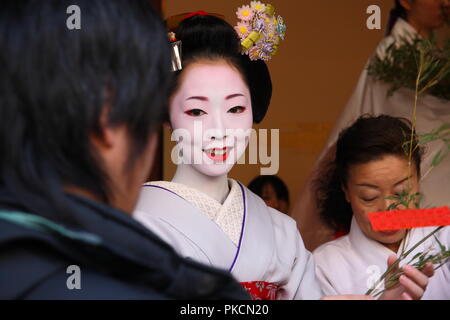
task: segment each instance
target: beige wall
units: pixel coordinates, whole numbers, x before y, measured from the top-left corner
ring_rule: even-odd
[[[274,5],[278,14],[282,15],[287,25],[286,39],[281,45],[278,53],[268,64],[271,72],[274,88],[273,97],[269,111],[265,119],[257,128],[280,128],[280,169],[278,174],[288,185],[293,203],[306,180],[313,164],[341,110],[347,102],[366,61],[383,35],[390,8],[393,1],[387,0],[274,0],[269,3]],[[201,10],[223,14],[232,25],[236,23],[235,10],[240,6],[247,3],[240,0],[215,1],[195,0],[167,0],[165,4],[165,17],[180,13]],[[246,184],[259,173],[259,165],[238,165],[231,171],[230,176]],[[366,8],[373,4],[379,5],[382,13],[382,30],[368,30],[366,26]],[[171,179],[175,169],[170,160],[171,144],[166,130],[165,141],[164,179]]]

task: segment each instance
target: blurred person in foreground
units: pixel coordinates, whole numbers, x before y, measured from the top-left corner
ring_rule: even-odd
[[[171,299],[214,298],[229,299],[249,298],[230,274],[181,259],[169,246],[131,217],[140,189],[152,166],[156,133],[166,101],[170,79],[170,52],[163,23],[146,0],[8,1],[0,3],[0,198],[0,299]],[[67,7],[77,5],[81,11],[81,29],[70,30],[67,26]]]

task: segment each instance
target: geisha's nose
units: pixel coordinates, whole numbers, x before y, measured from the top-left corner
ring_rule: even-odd
[[[208,129],[207,135],[210,140],[221,140],[226,138],[226,127],[224,123],[224,119],[223,119],[222,115],[217,112],[213,116],[212,122],[211,124],[211,128]]]
[[[213,128],[213,129],[208,130],[207,138],[211,140],[223,140],[227,137],[226,132],[224,129]]]

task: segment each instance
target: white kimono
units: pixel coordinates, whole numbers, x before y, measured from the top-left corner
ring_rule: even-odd
[[[354,218],[353,218],[349,234],[336,240],[325,243],[313,252],[316,265],[316,275],[321,284],[322,289],[326,295],[345,294],[365,294],[373,284],[387,269],[387,260],[389,256],[395,253],[378,242],[367,238],[362,232]],[[450,300],[450,262],[448,262],[436,271],[435,274],[430,280],[422,300]],[[405,244],[407,250],[425,236],[435,229],[434,227],[411,229],[409,236],[405,238],[400,247]],[[408,262],[418,252],[422,252],[431,245],[438,246],[432,236],[414,250],[404,261]],[[446,227],[435,235],[442,244],[448,248],[450,244],[450,227]]]
[[[386,96],[391,85],[380,81],[375,81],[368,75],[366,67],[360,77],[357,85],[347,105],[336,124],[321,154],[319,161],[336,142],[339,134],[342,130],[351,125],[360,116],[364,114],[378,115],[385,114],[392,116],[405,118],[412,120],[413,113],[414,91],[404,88],[397,90],[391,97]],[[442,163],[431,171],[421,182],[421,192],[425,195],[421,207],[450,205],[450,155]],[[419,97],[417,108],[417,133],[428,133],[446,123],[450,123],[450,101],[442,100],[430,95],[424,95]],[[381,58],[385,57],[387,47],[393,43],[399,44],[403,41],[410,41],[418,36],[414,28],[404,20],[400,18],[394,26],[390,35],[382,40],[376,50],[376,54]],[[430,167],[433,157],[440,149],[448,149],[443,142],[437,141],[426,145],[426,152],[422,162],[421,171],[424,175]]]
[[[135,212],[134,217],[172,246],[182,256],[209,265],[230,271],[239,282],[264,281],[278,285],[277,299],[317,299],[323,296],[315,275],[315,269],[312,254],[305,249],[294,220],[286,215],[266,206],[262,199],[236,181],[229,179],[231,190],[223,205],[203,193],[183,185],[171,182],[156,182],[148,183],[143,186]]]

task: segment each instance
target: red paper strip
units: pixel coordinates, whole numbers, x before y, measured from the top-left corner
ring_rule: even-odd
[[[434,226],[445,226],[450,225],[450,210],[447,206],[443,207],[428,209],[402,210],[397,210],[382,212],[369,213],[368,216],[374,231],[396,230],[405,229]]]

